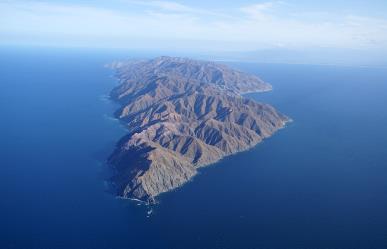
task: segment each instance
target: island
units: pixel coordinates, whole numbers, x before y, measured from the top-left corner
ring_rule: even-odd
[[[251,148],[284,127],[290,119],[268,104],[260,103],[242,96],[244,93],[270,91],[273,87],[255,75],[242,72],[222,64],[185,58],[163,56],[147,60],[133,60],[111,63],[110,67],[114,69],[120,84],[111,91],[111,98],[120,104],[120,108],[115,112],[115,116],[124,124],[128,131],[127,135],[120,139],[107,161],[113,173],[109,180],[116,196],[154,203],[156,197],[162,193],[178,188],[195,176],[200,168],[214,163],[225,157]]]

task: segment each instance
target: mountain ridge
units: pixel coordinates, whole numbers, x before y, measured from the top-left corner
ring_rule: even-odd
[[[254,75],[245,73],[214,62],[200,61],[184,58],[162,56],[154,59],[122,62],[116,62],[110,65],[115,71],[120,84],[112,90],[111,97],[122,105],[115,114],[128,129],[129,134],[120,140],[108,161],[115,173],[110,180],[118,196],[152,202],[160,194],[179,187],[196,175],[198,168],[214,163],[226,156],[249,149],[285,126],[290,119],[267,104],[259,103],[241,96],[245,93],[254,91],[259,92],[272,90],[272,86]]]

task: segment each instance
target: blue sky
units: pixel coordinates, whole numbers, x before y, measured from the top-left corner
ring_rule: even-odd
[[[50,1],[18,0],[10,1],[4,0],[0,2],[0,42],[4,44],[27,44],[54,46],[79,46],[138,49],[188,49],[198,51],[250,51],[266,49],[326,49],[387,50],[387,1],[378,0],[368,1],[308,1],[304,0],[254,1],[149,1],[127,0],[98,1],[74,0],[63,1],[55,0]]]

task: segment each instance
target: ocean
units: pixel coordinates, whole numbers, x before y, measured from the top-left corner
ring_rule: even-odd
[[[0,51],[0,159],[0,249],[55,249],[59,248],[100,249],[216,249],[387,249],[387,68],[376,68],[312,65],[296,65],[228,62],[231,66],[257,75],[274,86],[273,92],[246,95],[246,97],[271,104],[295,121],[251,150],[228,157],[213,165],[202,169],[193,180],[177,190],[160,195],[158,206],[148,207],[129,200],[117,199],[106,191],[104,179],[106,166],[104,161],[112,151],[117,140],[127,132],[112,116],[117,106],[108,99],[108,93],[117,83],[112,72],[103,65],[116,59],[151,55],[125,52],[71,49],[20,49],[3,47]]]

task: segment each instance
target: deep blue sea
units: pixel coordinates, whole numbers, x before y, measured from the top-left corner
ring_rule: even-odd
[[[192,249],[387,249],[387,69],[351,67],[239,63],[229,63],[240,69],[257,74],[274,86],[274,91],[262,94],[251,94],[247,97],[272,104],[295,121],[290,125],[253,149],[227,158],[212,166],[202,170],[194,180],[178,190],[162,195],[158,206],[152,207],[153,213],[147,218],[149,207],[139,206],[134,202],[115,198],[107,192],[104,183],[104,160],[114,148],[114,144],[126,131],[111,117],[116,106],[105,97],[117,83],[109,70],[102,66],[115,59],[140,56],[132,53],[72,50],[1,48],[0,60],[0,249]]]

